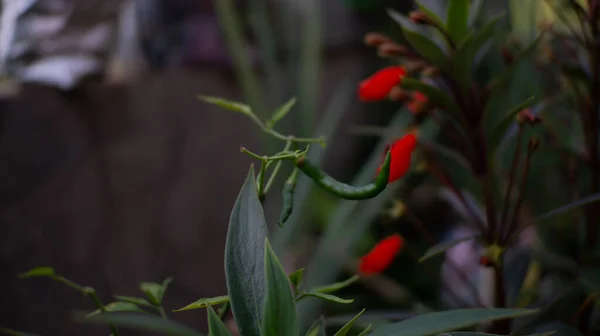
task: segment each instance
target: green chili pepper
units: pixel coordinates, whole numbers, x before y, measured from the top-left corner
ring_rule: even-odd
[[[287,180],[283,188],[282,194],[283,198],[283,206],[280,214],[279,225],[281,227],[283,227],[284,223],[288,220],[292,213],[294,204],[294,193],[296,185],[298,170],[296,167]]]
[[[391,153],[388,151],[383,165],[374,182],[364,186],[352,186],[338,181],[321,170],[303,157],[296,161],[296,166],[306,175],[310,178],[318,185],[324,189],[342,198],[350,200],[361,200],[375,197],[385,189],[388,183],[391,160]]]

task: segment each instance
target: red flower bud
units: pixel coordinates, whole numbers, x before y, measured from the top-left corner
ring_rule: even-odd
[[[414,134],[410,133],[401,138],[394,143],[389,150],[391,151],[391,159],[389,179],[388,181],[391,183],[403,177],[409,169],[411,165],[411,155],[416,145],[417,140]],[[381,166],[378,170],[378,173],[381,168]]]
[[[387,269],[392,263],[394,259],[401,249],[404,244],[404,239],[397,233],[382,240],[377,244],[376,244],[371,251],[360,259],[359,270],[362,274],[367,275],[379,273]]]
[[[413,96],[413,100],[407,106],[410,111],[414,114],[418,114],[422,112],[427,106],[428,101],[428,97],[422,93],[417,91],[418,92],[414,92]]]
[[[368,78],[362,81],[359,86],[359,98],[364,101],[379,101],[385,99],[389,94],[393,87],[400,84],[403,77],[405,76],[406,72],[404,68],[400,66],[392,66],[380,70]]]

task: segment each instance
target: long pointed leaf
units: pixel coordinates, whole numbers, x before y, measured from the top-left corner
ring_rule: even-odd
[[[274,252],[271,247],[268,240],[265,240],[265,250],[264,254],[265,262],[265,298],[263,320],[263,336],[297,336],[299,332],[294,298],[288,277]]]
[[[446,27],[451,38],[458,43],[467,35],[468,31],[468,22],[469,14],[470,0],[450,0],[448,6],[446,16]]]
[[[103,313],[87,317],[76,317],[76,321],[88,324],[92,324],[113,325],[118,327],[163,333],[173,336],[202,336],[202,334],[193,330],[186,326],[170,320],[166,320],[161,317],[149,314],[114,313]]]
[[[338,331],[333,335],[335,336],[346,336],[360,316],[365,312],[365,309],[364,309],[358,313],[354,318],[347,323]]]
[[[251,336],[257,336],[261,335],[260,321],[262,320],[263,300],[265,291],[264,270],[264,248],[265,240],[268,234],[262,206],[258,198],[253,166],[251,166],[244,184],[236,201],[231,214],[225,250],[225,268],[227,288],[231,303],[231,308],[241,334]]]
[[[443,253],[461,243],[477,238],[478,234],[466,237],[438,244],[428,249],[424,255],[419,259],[419,262],[422,262],[426,260],[439,254]]]
[[[209,329],[209,336],[230,336],[231,334],[230,332],[211,306],[209,304],[207,311],[207,317]]]
[[[533,314],[539,310],[496,308],[491,309],[479,308],[473,309],[458,309],[422,315],[396,323],[389,324],[378,329],[373,332],[371,336],[411,336],[434,335],[445,332],[468,327],[483,322],[513,318]]]

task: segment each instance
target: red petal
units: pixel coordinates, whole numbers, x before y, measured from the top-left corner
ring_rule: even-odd
[[[398,253],[401,249],[404,243],[403,239],[399,234],[395,234],[380,241],[368,254],[361,258],[359,268],[360,272],[365,275],[373,274],[382,272],[390,266]]]
[[[415,91],[413,97],[414,101],[421,102],[426,102],[428,101],[428,97],[422,93],[417,91]]]
[[[410,168],[411,164],[411,155],[417,143],[416,136],[412,133],[410,133],[396,141],[391,147],[391,157],[390,172],[388,182],[393,182],[403,177]],[[381,167],[379,167],[377,172],[379,173]]]
[[[362,81],[359,86],[359,98],[364,101],[378,101],[386,99],[393,87],[401,83],[401,79],[406,73],[404,68],[399,66],[391,66],[378,71],[370,77]]]

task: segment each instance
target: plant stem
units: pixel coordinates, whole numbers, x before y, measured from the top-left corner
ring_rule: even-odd
[[[230,305],[230,301],[226,301],[222,306],[218,313],[219,318],[222,320],[224,320],[226,316],[227,316],[229,312],[231,307]]]
[[[501,257],[498,262],[498,263],[494,265],[494,274],[495,302],[495,306],[499,308],[506,308],[507,304],[506,299],[506,291],[504,275],[503,270],[503,257]],[[494,322],[493,323],[490,332],[495,334],[506,335],[510,334],[510,320],[499,320]]]
[[[508,214],[510,195],[512,191],[515,182],[516,172],[518,164],[519,159],[521,155],[521,144],[524,131],[524,128],[522,124],[519,124],[519,127],[516,142],[516,148],[509,173],[507,190],[504,198],[504,202],[501,214],[500,224],[501,228],[501,235],[503,236],[507,235],[508,227],[506,221]]]
[[[532,156],[535,150],[528,150],[526,158],[519,188],[519,193],[511,219],[507,224],[506,234],[503,238],[502,243],[507,244],[511,241],[511,237],[515,239],[519,237],[513,237],[516,232],[521,232],[520,230],[516,230],[518,226],[517,223],[517,218],[524,199],[525,189],[526,187],[528,174],[530,169],[531,161]]]
[[[86,296],[90,297],[95,304],[98,309],[102,312],[105,313],[107,312],[106,308],[97,295],[96,291],[93,288],[89,287],[83,287],[83,292]],[[109,323],[109,327],[113,336],[118,336],[119,334],[115,326]]]
[[[283,161],[279,160],[274,168],[264,189],[265,194],[269,191],[272,186],[279,171]],[[290,140],[288,140],[284,149],[284,151],[288,151],[291,147],[292,143]]]

